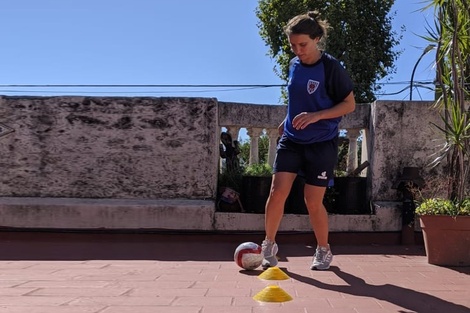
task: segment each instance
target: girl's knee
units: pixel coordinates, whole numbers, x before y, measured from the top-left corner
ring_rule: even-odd
[[[277,188],[274,186],[272,186],[270,190],[270,194],[269,197],[278,201],[282,200],[282,199],[286,200],[288,196],[289,192],[281,188]]]
[[[326,210],[322,202],[308,202],[307,200],[306,204],[307,208],[310,213],[313,213],[322,212]]]

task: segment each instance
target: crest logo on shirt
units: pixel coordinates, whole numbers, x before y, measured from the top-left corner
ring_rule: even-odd
[[[314,80],[309,80],[307,84],[307,90],[309,94],[310,94],[314,93],[317,89],[319,85],[319,82]]]

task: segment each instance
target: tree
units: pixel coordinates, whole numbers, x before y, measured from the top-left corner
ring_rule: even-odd
[[[401,52],[393,50],[401,38],[401,34],[393,33],[391,24],[393,17],[389,13],[394,1],[390,0],[376,1],[364,0],[323,1],[319,0],[259,0],[256,14],[259,20],[258,25],[261,36],[269,47],[269,54],[277,63],[274,71],[282,79],[287,81],[289,60],[294,56],[291,50],[287,39],[283,32],[283,27],[287,24],[288,20],[296,15],[304,13],[310,10],[318,10],[330,24],[331,28],[328,36],[326,50],[340,61],[348,71],[355,84],[355,94],[357,103],[369,103],[375,100],[374,94],[380,91],[381,86],[374,84],[379,80],[396,71],[394,63]]]
[[[428,29],[429,36],[424,38],[437,45],[436,62],[436,101],[435,106],[440,112],[444,126],[435,125],[443,134],[445,138],[445,143],[433,164],[438,165],[442,160],[446,159],[449,178],[448,198],[461,204],[465,198],[468,187],[468,179],[470,175],[470,113],[465,103],[470,97],[469,87],[470,79],[470,0],[432,0],[423,10],[434,6],[436,19],[436,30]]]

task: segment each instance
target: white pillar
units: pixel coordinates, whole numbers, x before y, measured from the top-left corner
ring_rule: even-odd
[[[360,135],[360,129],[347,129],[347,133],[346,135],[349,141],[348,155],[347,164],[347,170],[346,168],[347,173],[350,173],[358,167],[358,161],[357,152],[358,154],[357,145],[357,140]]]
[[[365,161],[369,161],[368,154],[368,143],[367,141],[368,137],[368,133],[366,129],[362,129],[364,130],[361,130],[362,139],[361,150],[361,163],[364,163]],[[361,172],[360,175],[361,176],[366,177],[367,175],[367,168]]]
[[[262,133],[263,128],[247,128],[247,135],[249,136],[250,140],[250,152],[249,165],[258,164],[259,162],[259,139]]]
[[[279,132],[277,128],[270,128],[272,129],[267,129],[266,131],[269,141],[268,160],[268,164],[272,167],[273,165],[276,153],[277,144],[277,140],[279,136]]]

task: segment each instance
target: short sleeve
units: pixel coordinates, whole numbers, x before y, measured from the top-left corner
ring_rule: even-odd
[[[345,68],[341,65],[339,61],[328,54],[324,53],[322,57],[324,62],[326,86],[328,94],[335,103],[338,103],[345,99],[353,90],[354,86],[352,81],[350,77]]]

